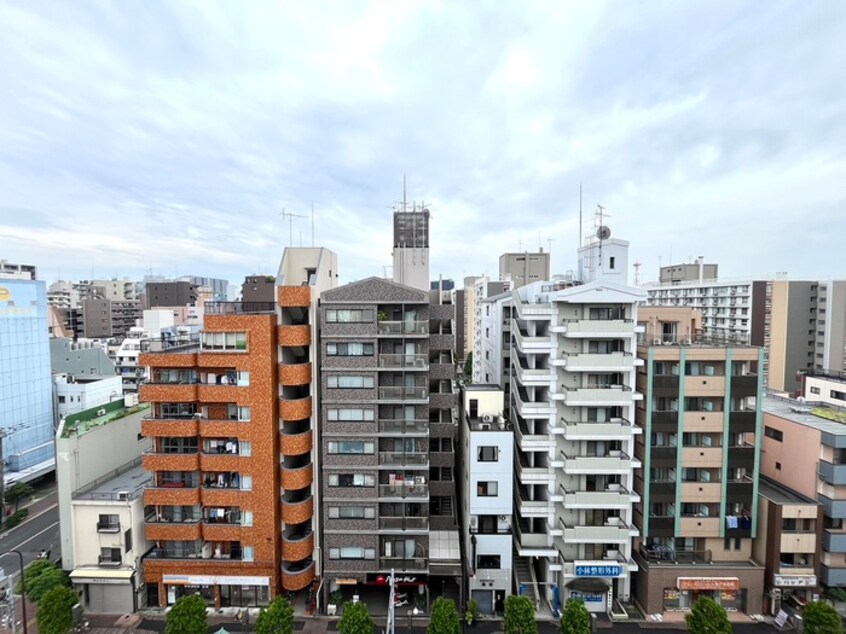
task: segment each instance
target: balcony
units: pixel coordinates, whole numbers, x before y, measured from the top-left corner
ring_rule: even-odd
[[[413,557],[409,558],[397,557],[380,557],[380,570],[411,571],[423,571],[427,569],[427,559],[423,557]]]
[[[379,497],[388,498],[398,498],[425,499],[429,497],[429,488],[427,484],[415,483],[404,483],[400,484],[379,484]]]
[[[515,488],[515,500],[518,512],[518,516],[522,518],[546,518],[552,509],[552,503],[548,500],[530,500],[525,485],[522,485]]]
[[[305,454],[312,450],[313,442],[313,434],[312,430],[308,430],[298,433],[285,433],[283,429],[280,439],[280,448],[283,456],[296,456]]]
[[[637,428],[634,428],[626,418],[612,418],[607,421],[600,422],[596,421],[568,421],[562,418],[565,439],[574,441],[581,440],[601,440],[626,439],[630,437]]]
[[[564,529],[564,541],[567,543],[630,543],[631,537],[638,536],[638,530],[633,526],[628,525],[621,521],[617,522],[611,522],[598,526],[580,526],[568,525],[561,520],[559,521]]]
[[[529,433],[528,427],[524,420],[515,426],[516,437],[519,447],[524,451],[547,451],[555,446],[553,437],[547,434],[533,434]]]
[[[384,369],[392,369],[419,370],[424,371],[429,369],[429,358],[428,354],[378,354],[378,367]]]
[[[287,591],[299,591],[309,586],[315,580],[315,565],[313,561],[305,561],[307,562],[287,563],[282,563],[282,586]]]
[[[429,431],[429,421],[424,419],[389,419],[379,418],[379,430],[381,433],[412,434],[419,434],[428,435]]]
[[[663,546],[655,545],[649,548],[640,547],[638,553],[643,560],[649,564],[655,565],[666,564],[709,564],[712,560],[712,554],[710,550],[703,550],[699,551],[691,550],[676,550]]]
[[[512,334],[519,350],[525,352],[539,352],[544,351],[548,352],[552,346],[552,338],[549,336],[530,336],[524,333],[519,329],[513,329]]]
[[[402,321],[377,321],[377,335],[429,335],[429,321],[420,321],[404,320]]]
[[[313,497],[310,495],[299,501],[289,501],[282,497],[282,519],[285,524],[294,525],[302,523],[313,517],[314,506]]]
[[[110,556],[98,555],[98,565],[102,567],[119,567],[123,565],[122,559],[114,559]]]
[[[97,522],[96,529],[98,533],[119,533],[121,530],[121,526],[119,522]]]
[[[572,338],[628,338],[632,337],[635,331],[635,323],[631,319],[613,320],[577,320],[563,320],[560,330],[565,337]]]
[[[820,460],[818,468],[819,476],[827,483],[835,485],[846,485],[846,463],[835,462],[831,462],[824,460]]]
[[[518,554],[524,556],[557,557],[558,553],[557,549],[550,544],[550,534],[543,532],[530,532],[527,526],[518,524],[515,530],[515,538]]]
[[[379,519],[379,530],[406,531],[428,531],[429,527],[429,517],[383,517]]]
[[[526,386],[543,386],[549,384],[553,377],[551,369],[547,368],[533,369],[525,368],[517,361],[515,361],[516,354],[512,354],[512,360],[511,367],[515,369],[516,375],[520,384]]]
[[[145,470],[150,471],[196,471],[199,466],[199,455],[197,450],[182,453],[170,452],[158,452],[154,450],[144,452],[142,456],[142,463]]]
[[[630,387],[622,384],[596,385],[589,385],[581,387],[572,387],[562,384],[564,399],[567,406],[586,406],[590,407],[619,406],[631,405],[632,401],[636,399],[638,392],[633,392]]]
[[[619,485],[609,485],[606,489],[598,491],[569,491],[560,486],[564,496],[564,509],[629,509],[631,504],[640,500],[639,496]]]
[[[557,309],[555,305],[551,303],[525,303],[520,300],[513,291],[512,295],[515,299],[514,305],[516,309],[517,316],[522,319],[525,318],[542,318],[555,316],[557,313]]]
[[[429,456],[428,452],[391,452],[379,451],[379,466],[426,466],[429,462]]]
[[[385,400],[408,401],[426,401],[428,398],[428,388],[424,386],[415,386],[411,387],[399,386],[392,386],[388,387],[379,387],[379,400]]]
[[[553,361],[554,365],[560,365],[566,372],[621,372],[630,371],[634,366],[634,358],[632,354],[627,352],[618,351],[607,353],[565,353],[560,359]]]
[[[823,529],[823,546],[824,550],[830,553],[846,553],[846,530],[838,529]]]
[[[555,414],[555,405],[547,401],[534,402],[527,400],[528,396],[520,393],[520,390],[513,392],[519,415],[524,418],[546,418]]]
[[[613,450],[602,456],[578,455],[568,455],[563,451],[559,452],[564,461],[564,472],[571,475],[580,474],[629,474],[632,469],[641,467],[640,461],[619,450]]]
[[[553,478],[553,474],[548,466],[529,466],[527,458],[525,454],[520,454],[518,464],[518,479],[521,483],[528,484],[547,484]]]
[[[283,534],[282,545],[282,559],[291,562],[301,561],[310,558],[314,552],[314,536],[313,531],[309,530],[302,533]]]

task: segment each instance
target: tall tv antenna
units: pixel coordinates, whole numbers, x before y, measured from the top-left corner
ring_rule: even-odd
[[[289,223],[289,246],[293,247],[293,234],[292,223],[294,218],[307,218],[307,216],[300,214],[296,214],[291,212],[287,212],[284,207],[280,214],[283,219],[287,219]]]
[[[634,271],[634,283],[635,287],[640,285],[639,269],[640,271],[641,264],[639,261],[635,261],[633,265]]]

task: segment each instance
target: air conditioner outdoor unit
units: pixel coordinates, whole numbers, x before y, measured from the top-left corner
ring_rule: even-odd
[[[96,415],[98,416],[102,416],[106,414],[106,412],[105,408],[101,408],[97,410]]]
[[[488,414],[486,414],[482,416],[482,421],[485,422],[492,422],[492,416]]]
[[[122,491],[118,492],[117,497],[119,501],[125,501],[129,500],[129,492],[125,491]]]
[[[478,520],[476,516],[471,516],[469,519],[469,524],[471,528],[476,528],[478,524]]]
[[[500,520],[498,521],[504,522],[508,520],[510,516],[506,515],[500,515],[498,519]]]

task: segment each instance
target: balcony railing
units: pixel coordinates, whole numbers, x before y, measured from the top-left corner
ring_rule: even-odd
[[[116,533],[120,532],[121,528],[119,522],[97,522],[96,528],[98,533]]]
[[[429,489],[427,484],[379,484],[379,497],[417,498],[424,498],[428,497]]]
[[[402,558],[404,557],[380,557],[380,568],[384,570],[392,569],[405,571],[406,570],[425,570],[427,567],[427,559],[422,557]]]
[[[393,386],[389,387],[379,387],[379,398],[389,400],[425,400],[428,396],[428,388],[424,386],[404,387],[406,386]]]
[[[386,530],[427,530],[429,527],[429,517],[381,517],[379,521],[379,528]]]
[[[678,550],[663,546],[654,545],[650,547],[641,547],[639,551],[641,557],[651,564],[706,564],[711,562],[712,554],[710,550],[703,550],[699,551],[682,549]]]
[[[387,433],[426,433],[429,429],[429,421],[425,419],[417,419],[413,420],[403,419],[383,419],[379,418],[379,431]]]
[[[428,367],[429,363],[429,359],[427,354],[399,354],[394,353],[390,354],[380,354],[378,358],[379,367],[384,368],[409,368],[424,369]]]
[[[379,452],[379,465],[426,465],[429,461],[429,457],[428,452]]]
[[[177,518],[173,516],[150,514],[145,517],[145,523],[154,524],[187,524],[199,522],[202,518],[199,514],[195,515],[188,515]]]
[[[417,321],[405,320],[403,321],[379,321],[377,324],[377,334],[428,334],[429,321]]]
[[[118,567],[123,564],[122,559],[114,559],[110,556],[98,555],[98,565],[106,567]]]

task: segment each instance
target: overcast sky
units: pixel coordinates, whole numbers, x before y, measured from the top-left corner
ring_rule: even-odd
[[[343,282],[379,273],[390,263],[391,206],[401,199],[403,173],[408,177],[408,199],[425,200],[432,213],[432,278],[496,272],[501,251],[552,246],[554,272],[575,268],[580,181],[586,220],[599,203],[608,210],[613,236],[630,240],[644,280],[657,278],[657,264],[703,255],[729,277],[787,272],[793,277],[846,276],[846,4],[837,1],[679,2],[371,2],[52,2],[0,0],[0,258],[37,264],[43,279],[198,274],[241,280],[245,274],[275,272],[289,233],[282,208],[307,216],[314,201],[317,243],[338,251]],[[294,243],[311,244],[310,220],[294,220]]]

